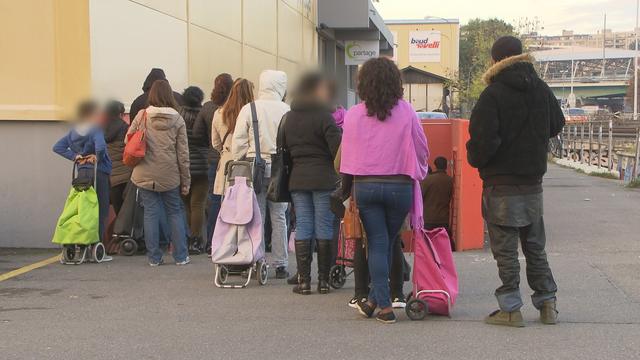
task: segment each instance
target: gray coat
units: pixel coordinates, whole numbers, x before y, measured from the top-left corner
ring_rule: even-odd
[[[179,186],[190,186],[190,165],[188,143],[185,122],[178,112],[172,108],[160,108],[151,106],[146,109],[147,118],[145,126],[143,119],[144,111],[140,111],[136,116],[129,129],[129,133],[146,127],[146,138],[147,147],[145,157],[133,170],[132,181],[135,185],[144,189],[159,192],[169,191]]]

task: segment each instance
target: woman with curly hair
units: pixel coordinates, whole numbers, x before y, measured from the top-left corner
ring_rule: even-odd
[[[416,113],[410,104],[402,99],[403,90],[400,72],[394,63],[386,58],[376,58],[366,62],[358,73],[358,93],[363,102],[351,108],[346,115],[342,143],[340,173],[354,176],[354,196],[368,240],[368,264],[371,281],[371,287],[367,300],[356,303],[358,311],[367,318],[372,316],[376,308],[380,308],[376,319],[384,323],[392,323],[396,321],[393,311],[389,283],[389,276],[395,240],[415,200],[422,201],[420,196],[414,197],[414,189],[426,175],[429,152],[426,139]]]

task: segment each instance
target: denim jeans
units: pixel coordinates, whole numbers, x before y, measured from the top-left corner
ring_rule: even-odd
[[[263,223],[268,211],[270,218],[272,230],[271,237],[272,258],[271,265],[275,267],[287,267],[288,263],[287,219],[286,214],[288,207],[288,203],[280,203],[268,201],[266,197],[270,178],[265,178],[263,188],[257,196],[261,214],[263,218]],[[264,252],[265,249],[265,238],[261,243],[261,247]]]
[[[209,249],[211,246],[211,242],[217,219],[218,214],[220,210],[221,204],[221,196],[213,194],[213,191],[218,164],[218,160],[214,160],[209,164],[208,175],[209,184],[207,200],[207,205],[206,214],[207,220],[206,249]]]
[[[330,209],[330,197],[331,191],[294,191],[291,194],[296,213],[296,240],[314,241],[314,239],[323,240],[332,240],[334,235],[335,216]]]
[[[163,213],[162,209],[164,208],[169,227],[169,236],[173,246],[173,257],[178,262],[184,261],[188,256],[185,230],[186,226],[185,221],[184,209],[179,189],[180,188],[176,188],[165,192],[158,192],[142,189],[140,189],[144,208],[144,234],[148,257],[150,262],[157,263],[161,261],[163,253],[159,245],[160,229]]]
[[[413,184],[407,183],[355,182],[355,197],[368,241],[368,264],[371,281],[371,288],[368,300],[382,308],[387,308],[391,306],[391,299],[389,281],[395,240],[408,214],[413,202]]]

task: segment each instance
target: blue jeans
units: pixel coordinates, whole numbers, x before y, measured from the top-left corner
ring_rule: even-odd
[[[144,208],[144,231],[145,243],[149,260],[154,263],[158,263],[162,260],[163,252],[159,245],[161,219],[164,214],[162,210],[164,208],[169,227],[169,238],[173,245],[173,257],[178,262],[184,261],[188,256],[185,231],[186,225],[183,204],[180,194],[179,188],[164,192],[158,192],[142,189],[140,189]]]
[[[213,191],[215,180],[218,163],[218,160],[213,160],[209,165],[208,171],[209,187],[208,192],[206,216],[207,216],[207,230],[206,249],[209,249],[211,245],[211,242],[217,219],[218,214],[220,210],[221,204],[221,196],[213,194]]]
[[[368,266],[371,279],[371,288],[369,294],[369,301],[377,305],[381,308],[387,308],[391,306],[391,300],[389,278],[395,240],[408,214],[413,202],[413,184],[407,183],[395,183],[355,182],[355,196],[360,215],[368,240]]]
[[[330,208],[330,197],[331,191],[295,191],[291,193],[296,215],[296,240],[313,241],[314,239],[323,240],[332,240],[334,236],[334,229],[335,217]]]

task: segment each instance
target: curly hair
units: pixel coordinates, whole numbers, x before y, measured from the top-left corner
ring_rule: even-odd
[[[393,61],[387,58],[381,57],[368,60],[361,68],[358,75],[358,84],[357,88],[359,96],[364,102],[367,109],[367,115],[377,117],[380,121],[384,121],[390,115],[393,108],[403,96],[403,89],[401,75],[399,70]]]
[[[211,94],[211,98],[212,102],[218,106],[222,106],[227,99],[231,90],[233,84],[233,80],[231,75],[227,73],[221,73],[215,78],[214,83],[214,87]]]
[[[202,90],[198,87],[194,86],[190,86],[184,90],[182,95],[185,106],[196,108],[201,106],[204,98],[204,94]]]

